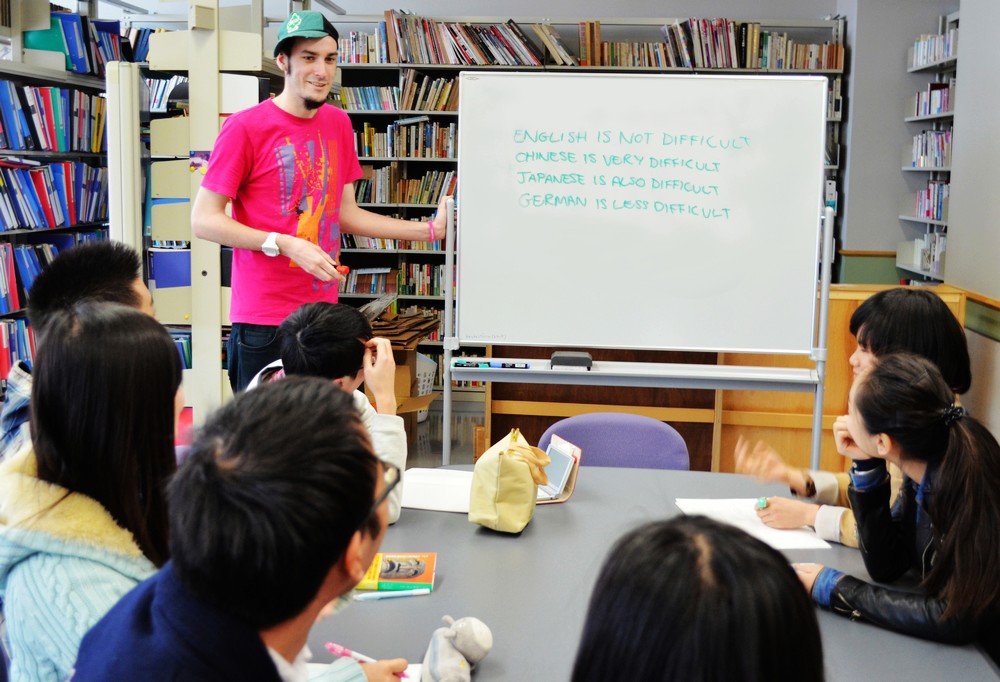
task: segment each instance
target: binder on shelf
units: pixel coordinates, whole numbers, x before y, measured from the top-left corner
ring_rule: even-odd
[[[69,70],[72,66],[62,22],[57,17],[57,12],[50,15],[49,27],[45,29],[23,31],[23,47],[31,49],[61,54],[62,70]]]
[[[191,254],[189,250],[177,249],[151,249],[147,252],[149,253],[150,279],[156,281],[156,289],[165,289],[191,286]]]
[[[61,24],[67,48],[67,68],[75,73],[87,74],[91,72],[89,55],[83,31],[83,23],[79,14],[61,12],[52,14]]]

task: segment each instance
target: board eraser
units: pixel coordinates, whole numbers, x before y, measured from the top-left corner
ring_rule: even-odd
[[[559,368],[579,368],[591,370],[593,361],[590,353],[573,351],[558,351],[551,354],[550,365],[552,369]]]

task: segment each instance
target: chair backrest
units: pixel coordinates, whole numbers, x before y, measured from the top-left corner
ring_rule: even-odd
[[[583,414],[563,419],[550,426],[543,434],[537,446],[543,450],[547,448],[553,433],[580,447],[582,451],[581,465],[684,470],[689,470],[689,453],[683,437],[670,425],[647,416],[621,413],[600,412]]]

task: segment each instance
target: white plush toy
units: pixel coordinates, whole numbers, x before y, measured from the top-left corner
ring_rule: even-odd
[[[492,648],[493,638],[489,627],[479,619],[472,617],[464,617],[456,620],[446,615],[442,619],[448,626],[435,630],[424,658],[421,677],[421,682],[470,682],[472,669],[483,659]]]

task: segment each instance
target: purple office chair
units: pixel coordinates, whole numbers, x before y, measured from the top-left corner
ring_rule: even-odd
[[[583,414],[563,419],[550,426],[541,437],[537,446],[545,451],[554,433],[582,449],[581,465],[659,469],[689,470],[689,453],[684,439],[672,426],[650,417],[623,413],[600,412]]]

